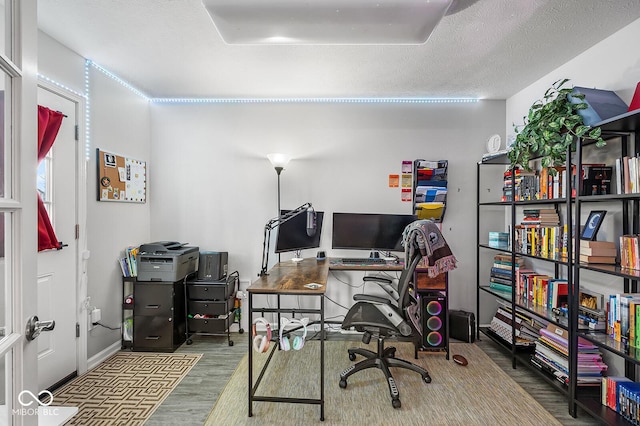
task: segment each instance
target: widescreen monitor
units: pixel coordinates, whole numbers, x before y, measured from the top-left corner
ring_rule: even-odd
[[[404,251],[402,244],[402,234],[406,226],[418,219],[416,215],[400,214],[345,213],[333,213],[332,249],[378,250],[385,251]]]
[[[312,236],[308,236],[306,227],[307,225],[307,213],[303,212],[278,226],[275,252],[280,253],[320,247],[321,232],[323,220],[323,212],[316,211],[316,233]],[[282,210],[281,212],[282,216],[291,210]]]

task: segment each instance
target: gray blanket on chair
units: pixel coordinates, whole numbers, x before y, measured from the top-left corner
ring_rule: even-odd
[[[405,249],[405,254],[406,266],[413,257],[415,250],[419,250],[422,256],[426,261],[428,268],[428,276],[433,277],[456,268],[457,261],[450,248],[437,225],[433,221],[427,220],[417,220],[408,225],[403,232],[403,239],[402,243]]]

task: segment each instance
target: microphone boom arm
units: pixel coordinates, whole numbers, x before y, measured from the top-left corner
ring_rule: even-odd
[[[306,203],[278,217],[269,220],[266,224],[264,228],[263,250],[262,255],[262,268],[258,276],[267,276],[268,260],[270,245],[270,235],[272,230],[286,222],[303,213],[306,213],[308,208],[312,207],[312,203]]]

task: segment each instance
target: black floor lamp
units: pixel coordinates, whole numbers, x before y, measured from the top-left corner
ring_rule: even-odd
[[[276,171],[277,175],[277,217],[281,217],[281,207],[280,184],[280,175],[285,166],[287,165],[290,160],[290,156],[286,154],[278,153],[273,153],[266,155],[271,163]],[[278,254],[278,262],[280,262],[280,254]]]

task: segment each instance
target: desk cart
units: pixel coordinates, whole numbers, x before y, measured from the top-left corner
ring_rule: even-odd
[[[233,346],[234,342],[230,339],[230,326],[236,321],[240,327],[238,331],[241,335],[244,331],[241,325],[241,309],[240,302],[236,297],[236,292],[239,287],[239,275],[236,271],[219,280],[199,280],[194,277],[187,279],[185,290],[186,320],[186,342],[188,346],[193,343],[191,336],[196,335],[221,336],[227,335],[228,346]]]
[[[123,277],[122,296],[122,320],[121,343],[121,349],[133,349],[133,328],[134,306],[134,284],[137,278],[133,277]]]

